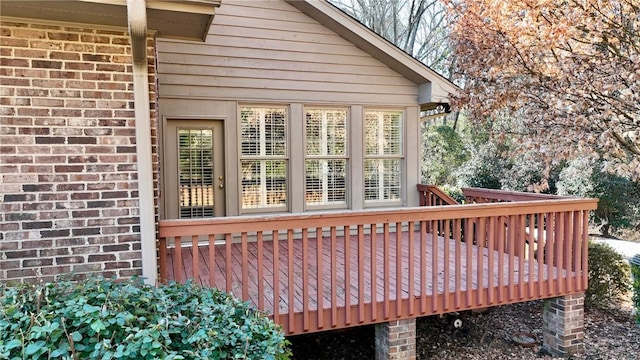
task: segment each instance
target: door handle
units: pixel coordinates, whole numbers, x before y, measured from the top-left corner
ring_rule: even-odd
[[[220,183],[218,187],[220,188],[218,189],[224,189],[224,184],[222,183]]]

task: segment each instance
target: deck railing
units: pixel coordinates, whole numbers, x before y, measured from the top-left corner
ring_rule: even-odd
[[[420,206],[432,206],[451,205],[455,205],[459,204],[456,200],[436,186],[432,185],[420,184],[417,187],[419,193],[420,199]]]
[[[566,199],[571,197],[560,196],[548,194],[528,193],[489,189],[477,188],[461,188],[462,191],[465,197],[465,202],[470,204],[475,203],[509,202],[520,201],[554,200],[555,199]]]
[[[181,281],[191,278],[206,285],[219,287],[270,313],[289,335],[484,307],[541,298],[560,296],[585,290],[587,285],[587,230],[588,212],[596,207],[596,200],[564,198],[517,202],[367,210],[186,220],[162,220],[159,229],[160,278]],[[190,257],[189,265],[182,261]]]

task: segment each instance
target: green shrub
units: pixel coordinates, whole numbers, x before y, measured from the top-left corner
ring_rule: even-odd
[[[634,265],[630,267],[633,279],[632,287],[633,291],[633,296],[632,300],[635,308],[635,315],[636,321],[640,326],[640,266]]]
[[[609,245],[595,242],[590,242],[588,252],[588,288],[585,295],[585,303],[590,306],[601,307],[617,300],[629,291],[629,277],[630,267],[626,260]]]
[[[629,227],[638,222],[638,213],[637,209],[640,202],[637,194],[636,185],[629,179],[607,172],[602,162],[595,162],[588,159],[577,159],[570,162],[568,166],[562,170],[557,186],[559,195],[571,195],[585,197],[599,198],[598,207],[591,215],[591,221],[598,226],[603,236],[609,236],[611,232],[617,229]]]
[[[156,287],[145,285],[141,279],[118,281],[96,278],[90,278],[81,282],[61,281],[38,285],[23,284],[13,287],[0,284],[0,358],[25,359],[67,358],[72,359],[239,359],[289,359],[290,353],[282,331],[261,312],[250,309],[248,305],[221,291],[201,287],[192,283],[182,284],[173,283]]]
[[[453,184],[457,183],[455,172],[461,165],[469,159],[469,153],[465,148],[464,143],[456,130],[449,126],[445,125],[425,126],[422,138],[422,183],[438,185]]]
[[[508,165],[509,161],[502,154],[502,146],[498,146],[492,142],[488,142],[485,144],[479,145],[479,147],[473,151],[470,159],[458,168],[457,176],[459,187],[475,187],[491,189],[501,189],[501,180]]]
[[[449,185],[442,185],[440,188],[451,197],[461,204],[465,202],[465,198],[464,194],[460,188]]]

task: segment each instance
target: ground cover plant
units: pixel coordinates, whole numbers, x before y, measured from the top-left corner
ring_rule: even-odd
[[[234,359],[288,359],[290,355],[283,333],[264,313],[253,309],[233,296],[215,289],[203,288],[192,283],[182,284],[173,283],[156,287],[147,285],[140,279],[117,281],[95,277],[78,282],[65,280],[51,283],[39,284],[0,285],[0,359],[40,359],[57,358],[80,359],[193,359],[197,358]]]

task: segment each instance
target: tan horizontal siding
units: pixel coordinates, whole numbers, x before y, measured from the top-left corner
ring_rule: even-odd
[[[326,75],[322,72],[313,70],[309,63],[292,69],[291,64],[282,62],[285,68],[281,69],[271,69],[268,73],[259,68],[230,67],[200,66],[192,64],[169,64],[165,65],[165,74],[184,75],[179,79],[174,79],[174,77],[164,83],[174,82],[189,81],[183,77],[194,76],[209,78],[206,80],[195,80],[199,82],[217,80],[213,77],[222,78],[234,78],[243,79],[270,80],[274,77],[280,80],[285,80],[305,82],[326,82]],[[346,72],[341,75],[341,82],[344,84],[361,85],[377,85],[388,86],[391,91],[395,92],[406,90],[406,87],[397,84],[397,78],[393,77],[377,76],[370,76],[354,65],[352,68],[353,72]],[[315,64],[317,68],[323,66],[322,64]]]
[[[161,52],[180,52],[186,55],[208,54],[212,52],[222,54],[219,56],[257,58],[267,62],[270,58],[263,58],[252,52],[268,51],[284,53],[279,56],[287,60],[298,60],[298,56],[302,57],[302,62],[306,59],[317,59],[317,55],[351,57],[357,61],[386,66],[356,47],[346,44],[335,44],[323,43],[316,39],[308,39],[304,41],[287,41],[270,38],[256,37],[261,31],[246,31],[254,34],[243,36],[240,31],[238,36],[224,36],[220,32],[215,35],[210,34],[205,44],[197,43],[181,43],[177,40],[161,40],[162,45]]]
[[[185,86],[165,85],[164,89],[167,95],[163,98],[182,99],[196,99],[205,100],[223,98],[233,99],[242,102],[272,102],[276,103],[303,102],[306,104],[341,104],[386,105],[393,105],[404,106],[415,105],[415,101],[409,101],[406,95],[360,93],[341,93],[337,97],[335,91],[329,92],[274,89],[274,90],[258,90],[250,92],[243,88],[229,88],[210,86],[190,86],[185,93]]]
[[[247,71],[256,70],[266,72],[263,70],[282,71],[286,71],[295,73],[306,72],[313,72],[326,74],[328,65],[335,64],[341,65],[332,67],[332,73],[337,74],[349,74],[366,76],[382,79],[386,77],[393,78],[394,83],[398,83],[398,79],[404,79],[390,69],[381,67],[376,64],[371,65],[359,64],[342,64],[338,62],[333,63],[325,61],[327,59],[310,59],[309,62],[295,61],[284,59],[273,59],[267,62],[261,59],[252,57],[242,56],[233,57],[229,56],[225,57],[221,56],[197,55],[184,56],[184,54],[172,53],[163,53],[161,57],[163,65],[163,73],[170,74],[175,73],[173,69],[176,66],[183,66],[183,71],[191,71],[187,73],[206,73],[202,68],[206,67],[220,71],[239,69],[243,69]],[[268,72],[261,76],[270,76]]]
[[[194,97],[235,100],[267,101],[342,102],[389,105],[411,105],[417,102],[417,86],[379,61],[324,26],[283,1],[225,1],[217,13],[205,43],[188,42],[176,40],[159,40],[158,47],[159,92],[161,98],[183,98]]]

